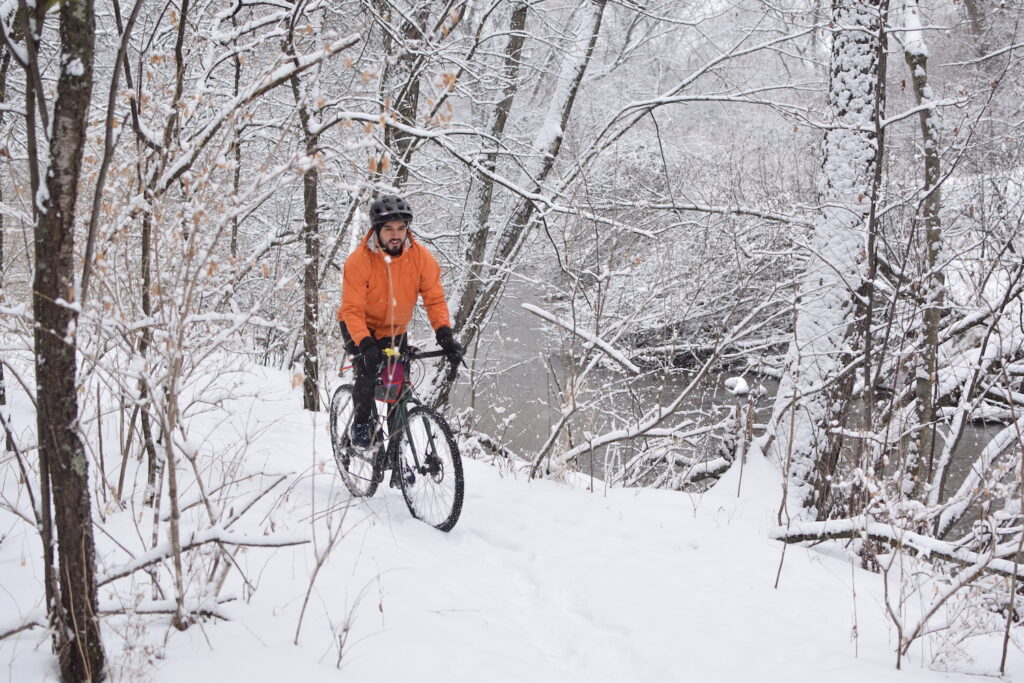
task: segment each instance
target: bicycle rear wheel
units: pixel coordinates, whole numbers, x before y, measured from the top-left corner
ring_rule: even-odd
[[[401,472],[400,480],[403,496],[413,517],[421,520],[443,531],[451,531],[460,516],[464,493],[464,479],[460,454],[450,427],[440,414],[424,406],[418,406],[409,411],[405,428],[398,436],[395,458]]]
[[[332,398],[330,408],[330,433],[335,460],[344,483],[354,497],[369,497],[375,493],[379,481],[376,465],[378,450],[366,451],[351,447],[349,430],[352,420],[352,384],[338,386]]]

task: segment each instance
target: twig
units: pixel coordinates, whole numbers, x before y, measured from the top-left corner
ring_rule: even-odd
[[[24,461],[23,455],[18,447],[13,435],[10,425],[3,411],[0,411],[0,422],[2,424],[6,440],[15,454],[30,501],[37,528],[41,523],[39,513],[39,509],[36,503],[34,493],[31,484],[31,480],[28,475],[27,467]]]
[[[45,620],[41,619],[34,615],[25,619],[15,626],[11,626],[4,630],[0,631],[0,641],[26,630],[34,628],[46,628]]]

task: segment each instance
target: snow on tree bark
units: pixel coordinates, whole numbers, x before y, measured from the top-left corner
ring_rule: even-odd
[[[768,453],[788,472],[790,499],[818,516],[823,514],[837,449],[829,430],[848,399],[853,376],[850,364],[855,351],[857,303],[866,275],[866,224],[869,215],[878,144],[875,128],[878,111],[880,2],[837,0],[833,3],[832,24],[835,29],[831,54],[831,74],[828,102],[832,123],[825,134],[820,204],[822,209],[814,229],[808,262],[800,283],[793,335],[787,354],[787,363],[774,408]]]
[[[928,51],[924,40],[918,0],[907,0],[904,11],[905,38],[904,57],[909,69],[916,103],[920,108],[918,114],[922,142],[924,183],[920,196],[915,227],[924,231],[922,255],[922,345],[914,375],[916,435],[911,445],[910,480],[904,483],[905,489],[919,497],[923,490],[925,463],[929,463],[929,471],[936,450],[934,421],[936,417],[939,333],[945,286],[944,272],[938,267],[942,236],[940,213],[941,203],[941,171],[938,127],[936,123],[935,102],[929,82],[927,69]]]

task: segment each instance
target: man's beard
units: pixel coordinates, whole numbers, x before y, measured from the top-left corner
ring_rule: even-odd
[[[396,257],[401,255],[404,245],[404,240],[400,241],[397,246],[393,249],[387,244],[382,241],[378,235],[378,242],[384,252],[390,256]]]

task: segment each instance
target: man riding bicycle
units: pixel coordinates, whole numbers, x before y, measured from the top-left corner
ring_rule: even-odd
[[[415,240],[409,228],[413,218],[411,207],[404,198],[393,195],[383,195],[372,203],[369,210],[371,228],[346,261],[343,274],[342,301],[337,313],[346,350],[352,358],[355,377],[352,394],[353,417],[350,435],[352,446],[365,449],[370,446],[373,433],[371,418],[376,380],[387,348],[400,352],[407,348],[406,331],[412,317],[417,298],[421,297],[438,344],[454,366],[462,360],[463,350],[452,334],[449,311],[441,282],[439,265],[427,248]]]

